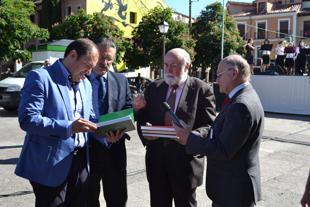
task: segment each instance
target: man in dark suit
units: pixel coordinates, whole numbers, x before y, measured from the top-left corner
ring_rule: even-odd
[[[127,198],[127,163],[125,143],[125,139],[130,137],[119,130],[115,132],[109,132],[106,137],[96,137],[94,134],[90,142],[91,142],[90,155],[91,160],[90,165],[91,169],[90,174],[89,206],[94,207],[100,206],[99,198],[100,190],[100,182],[102,182],[104,197],[106,201],[107,207],[122,207],[126,206]],[[99,49],[100,57],[98,63],[89,78],[91,82],[93,90],[93,105],[97,120],[101,114],[102,115],[132,107],[132,99],[128,81],[124,75],[117,73],[111,72],[113,68],[112,64],[116,56],[116,47],[112,40],[106,38],[102,38],[96,43]]]
[[[200,130],[200,132],[190,132],[190,128],[183,123],[183,129],[175,126],[180,143],[186,145],[186,150],[188,154],[197,153],[205,154],[208,160],[207,164],[206,189],[207,194],[213,202],[213,207],[247,207],[254,206],[256,202],[261,199],[259,152],[260,143],[264,125],[264,112],[259,97],[249,82],[250,78],[250,68],[245,59],[238,55],[232,55],[223,59],[218,66],[217,80],[219,84],[220,92],[225,93],[230,99],[216,118],[211,129]]]
[[[20,127],[27,132],[21,154],[15,172],[16,174],[29,180],[32,186],[36,198],[35,203],[36,207],[56,206],[79,207],[85,207],[86,203],[87,183],[89,171],[88,154],[88,139],[87,132],[96,130],[96,125],[88,120],[93,115],[91,95],[92,91],[90,82],[85,77],[97,63],[99,55],[96,45],[91,41],[87,39],[79,39],[69,44],[65,52],[64,59],[57,60],[54,64],[46,68],[42,68],[31,71],[26,78],[25,83],[21,92],[21,100],[19,108],[19,119]]]
[[[153,125],[172,125],[171,121],[165,112],[162,103],[166,101],[170,103],[172,110],[189,125],[191,129],[196,129],[203,126],[212,124],[215,117],[215,99],[213,93],[212,88],[202,81],[196,78],[188,76],[188,72],[191,62],[189,54],[183,49],[179,48],[169,50],[165,57],[164,79],[157,80],[149,85],[145,90],[144,99],[140,97],[134,100],[134,106],[139,126],[146,125],[147,122]],[[152,207],[171,207],[173,198],[176,207],[197,206],[195,191],[197,186],[201,185],[203,177],[204,165],[204,159],[195,153],[190,155],[186,154],[185,147],[173,140],[165,138],[151,137],[143,137],[140,132],[140,137],[146,146],[146,168],[149,185]]]

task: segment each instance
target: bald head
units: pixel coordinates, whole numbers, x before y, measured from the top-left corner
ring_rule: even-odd
[[[191,59],[189,53],[185,50],[181,48],[176,48],[169,50],[166,55],[170,54],[174,54],[172,55],[176,56],[180,63],[181,65],[179,66],[183,68],[186,65],[188,65],[188,68],[191,64]]]
[[[180,48],[176,48],[169,50],[165,56],[164,61],[164,78],[166,83],[171,86],[172,85],[177,85],[181,82],[186,80],[188,73],[189,67],[190,69],[191,60],[189,55],[184,49]]]
[[[249,64],[247,62],[242,56],[238,55],[230,55],[226,57],[220,62],[220,64],[224,64],[230,67],[234,68],[238,70],[239,74],[238,74],[241,79],[243,82],[251,80],[250,79],[251,72]]]

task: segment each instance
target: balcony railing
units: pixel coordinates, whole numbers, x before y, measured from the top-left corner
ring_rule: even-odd
[[[310,37],[310,30],[304,31],[305,30],[301,30],[299,36],[308,37]]]
[[[286,30],[279,30],[281,31],[277,31],[276,34],[276,38],[287,38],[292,35],[292,32],[289,30],[284,31]]]

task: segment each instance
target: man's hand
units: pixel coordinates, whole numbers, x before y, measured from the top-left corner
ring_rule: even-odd
[[[185,145],[187,144],[188,137],[191,132],[190,127],[186,125],[186,123],[181,120],[180,119],[181,125],[184,127],[182,128],[179,127],[173,123],[173,127],[175,128],[177,137],[176,142],[177,140],[180,144]]]
[[[119,129],[115,132],[111,131],[105,134],[107,139],[108,143],[115,143],[117,142],[123,137],[124,133],[124,129]]]
[[[134,94],[133,99],[133,107],[135,111],[139,111],[140,110],[146,106],[146,102],[144,98],[144,95],[140,93],[136,94]]]
[[[72,131],[73,133],[86,132],[93,132],[97,129],[97,125],[94,123],[90,121],[85,119],[80,118],[76,120],[72,123]]]

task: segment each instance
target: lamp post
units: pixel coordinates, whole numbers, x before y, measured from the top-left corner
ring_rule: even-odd
[[[163,77],[162,72],[163,74],[164,65],[165,49],[165,36],[167,33],[169,28],[169,24],[167,22],[163,21],[160,25],[158,25],[159,30],[162,35],[162,40],[163,38],[162,43],[162,70],[160,72],[160,77]]]

